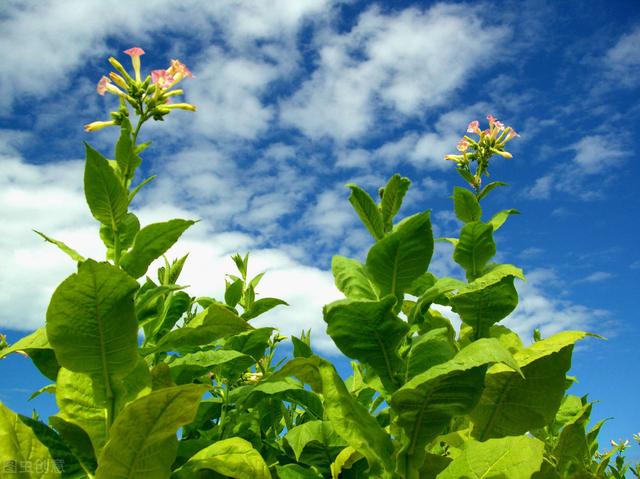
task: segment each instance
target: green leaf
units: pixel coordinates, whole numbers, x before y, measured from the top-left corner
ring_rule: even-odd
[[[466,188],[454,187],[454,192],[453,196],[454,204],[454,210],[457,217],[463,222],[468,223],[481,220],[482,212],[481,206],[473,193]]]
[[[303,451],[307,445],[313,442],[318,443],[326,448],[344,446],[343,440],[336,434],[331,422],[316,420],[304,423],[293,428],[285,434],[285,438],[293,450],[297,461],[299,461]]]
[[[121,127],[121,133],[115,147],[115,160],[126,182],[133,177],[135,170],[139,165],[141,161],[134,150],[134,144],[131,138],[131,126],[127,120]]]
[[[505,222],[510,215],[520,214],[519,210],[513,209],[504,210],[499,212],[493,216],[489,222],[493,227],[494,232],[498,230]]]
[[[343,300],[324,306],[324,319],[327,324],[327,334],[332,338],[339,349],[346,355],[370,365],[380,377],[386,389],[391,392],[396,389],[398,380],[397,374],[402,368],[402,361],[397,353],[397,348],[409,329],[407,323],[398,318],[392,311],[397,301],[394,296],[389,295],[377,302]]]
[[[137,216],[132,213],[127,213],[124,217],[118,229],[118,235],[120,242],[121,251],[125,251],[130,248],[133,243],[135,237],[140,229],[140,224]],[[115,242],[115,236],[111,225],[102,224],[100,228],[100,236],[103,242],[108,249],[107,254],[108,259],[113,259]]]
[[[340,475],[344,469],[350,469],[356,462],[360,460],[363,456],[353,448],[348,446],[340,452],[331,466],[332,479],[339,479]]]
[[[219,370],[224,367],[225,372],[223,375],[228,378],[232,374],[234,378],[251,365],[255,363],[255,360],[249,356],[233,350],[217,350],[215,351],[201,351],[185,355],[181,357],[177,357],[168,363],[171,369],[171,375],[174,381],[178,384],[184,384],[190,382],[195,378],[201,376],[214,369]]]
[[[567,331],[535,343],[530,346],[515,353],[514,357],[521,369],[524,377],[500,365],[496,365],[489,370],[485,379],[485,389],[478,404],[471,415],[474,425],[472,436],[482,441],[491,438],[520,435],[532,430],[545,427],[553,421],[559,408],[565,392],[565,376],[571,365],[571,355],[575,342],[586,337],[588,333]]]
[[[255,329],[235,313],[218,303],[213,303],[183,327],[172,331],[161,338],[155,346],[143,348],[142,352],[146,355],[155,352],[180,351],[189,351],[196,347],[208,344],[216,340],[250,330]]]
[[[92,214],[100,223],[108,225],[117,229],[127,212],[128,204],[127,192],[106,159],[89,145],[85,143],[86,149],[86,160],[84,176],[84,189],[86,199]]]
[[[309,358],[297,358],[289,362],[273,376],[271,380],[277,380],[283,377],[295,376],[308,384],[317,392],[323,395],[324,401],[326,418],[330,420],[336,432],[352,447],[366,457],[370,467],[370,477],[390,477],[390,472],[394,469],[393,446],[390,437],[380,426],[367,409],[353,398],[332,364],[316,356]]]
[[[409,289],[414,281],[425,272],[430,262],[434,245],[429,216],[429,212],[425,212],[413,216],[399,224],[395,231],[376,243],[369,251],[366,261],[366,270],[369,276],[378,287],[381,297],[390,294],[400,296],[405,290]]]
[[[21,479],[29,479],[33,478],[44,479],[52,479],[60,477],[52,457],[46,446],[40,442],[34,432],[18,418],[19,417],[0,402],[0,463],[3,467],[3,471],[8,473],[6,477]],[[20,472],[20,466],[27,463],[31,464],[35,470],[35,464],[47,465],[48,472],[31,474],[27,472]],[[13,463],[17,466],[15,476],[9,469]]]
[[[438,475],[438,479],[482,478],[491,479],[530,479],[542,466],[544,450],[544,443],[536,439],[524,436],[499,439],[493,439],[483,442],[469,441],[460,455],[454,459],[444,471]]]
[[[237,351],[247,355],[255,359],[256,361],[264,355],[265,350],[268,346],[270,338],[275,328],[266,327],[248,331],[237,334],[226,339],[224,346],[224,349]]]
[[[38,439],[49,451],[55,463],[61,465],[62,478],[71,478],[76,479],[85,478],[86,476],[78,460],[57,432],[43,422],[25,416],[19,415],[19,419],[27,426],[31,429]],[[50,468],[55,464],[49,464]]]
[[[254,449],[251,443],[238,437],[219,441],[201,450],[188,460],[172,477],[179,479],[189,479],[197,476],[198,471],[207,470],[214,471],[224,476],[239,479],[272,479],[269,469],[259,452]]]
[[[434,366],[413,378],[392,395],[390,403],[392,409],[397,415],[398,425],[403,428],[407,439],[402,451],[408,458],[412,468],[416,470],[422,467],[426,445],[445,429],[453,417],[466,414],[475,406],[483,389],[484,375],[488,364],[503,363],[515,370],[519,370],[517,364],[511,355],[500,344],[496,339],[479,339],[460,351],[451,360]]]
[[[288,303],[283,300],[276,298],[262,298],[252,303],[250,308],[240,316],[247,321],[256,317],[272,309],[277,306],[282,305],[288,306]]]
[[[508,184],[504,182],[499,181],[495,181],[488,184],[484,187],[482,189],[478,195],[478,201],[482,200],[485,197],[495,188],[499,186],[508,186]]]
[[[274,380],[270,378],[268,381],[262,382],[253,387],[249,387],[242,391],[238,388],[232,390],[230,394],[230,399],[242,404],[247,407],[254,407],[265,399],[272,398],[299,404],[318,419],[323,417],[323,408],[321,400],[317,394],[304,388],[300,383],[289,378],[282,380]]]
[[[71,370],[97,376],[109,391],[112,378],[124,376],[135,366],[138,358],[138,350],[137,337],[138,327],[134,312],[133,296],[139,284],[118,268],[107,263],[98,263],[92,260],[87,260],[79,266],[77,273],[70,276],[60,284],[53,294],[46,314],[46,334],[59,362],[62,366]]]
[[[347,184],[346,186],[351,189],[349,200],[362,222],[377,241],[384,237],[384,225],[382,215],[379,208],[369,194],[355,184]]]
[[[293,353],[294,357],[303,357],[307,358],[312,356],[313,352],[309,344],[308,344],[301,339],[291,335],[291,339],[293,346]]]
[[[419,298],[414,309],[415,313],[414,314],[422,315],[426,313],[433,303],[444,297],[445,294],[455,290],[459,290],[466,286],[466,283],[456,279],[446,277],[437,279],[433,285],[426,289],[422,295]]]
[[[94,473],[97,466],[97,462],[91,441],[87,433],[80,427],[70,422],[64,420],[58,416],[49,416],[49,423],[57,432],[76,459],[82,466],[84,470],[92,474]],[[84,479],[87,476],[80,476]]]
[[[131,202],[142,188],[153,180],[158,176],[154,175],[152,176],[147,178],[137,185],[129,194],[128,198],[128,202],[131,203]]]
[[[431,273],[427,272],[421,275],[415,280],[407,291],[407,293],[412,295],[418,297],[425,293],[425,291],[433,286],[438,279]]]
[[[496,247],[493,237],[493,226],[477,221],[465,224],[461,230],[459,241],[454,250],[453,257],[454,261],[464,268],[467,274],[467,279],[471,281],[477,278],[481,273],[487,263],[496,254]]]
[[[23,352],[27,354],[42,374],[55,382],[60,366],[53,350],[47,339],[45,327],[41,327],[29,335],[22,338],[15,343],[8,347],[0,350],[0,360],[11,353]]]
[[[505,318],[514,310],[518,303],[518,295],[514,283],[514,277],[509,275],[503,277],[496,282],[492,279],[484,282],[483,277],[471,283],[465,288],[458,290],[457,294],[450,299],[450,304],[453,311],[458,314],[463,322],[472,327],[476,338],[483,337],[488,337],[491,326]]]
[[[227,285],[224,296],[226,304],[233,308],[238,304],[242,297],[244,284],[241,278]]]
[[[96,479],[132,478],[141,479],[169,478],[178,445],[176,434],[178,428],[193,421],[202,395],[209,388],[205,386],[191,384],[160,389],[138,399],[127,405],[117,418],[110,430],[110,437],[99,458],[99,466],[96,472]]]
[[[436,328],[414,339],[408,354],[405,378],[405,382],[418,375],[426,371],[432,367],[445,362],[453,358],[457,351],[451,339],[449,331],[445,328]]]
[[[368,277],[363,264],[356,260],[340,256],[334,256],[332,259],[332,271],[336,287],[350,299],[376,300],[377,298],[373,285]]]
[[[393,226],[393,219],[400,209],[402,205],[403,199],[412,183],[408,178],[395,174],[390,179],[384,188],[380,208],[383,223],[385,232],[391,231]]]
[[[67,254],[70,258],[76,262],[82,262],[86,259],[76,251],[68,246],[64,243],[60,241],[54,239],[48,236],[41,232],[34,229],[33,231],[44,239],[45,241],[55,245],[62,251]]]
[[[153,261],[161,256],[176,242],[186,229],[195,223],[195,221],[178,219],[174,219],[166,222],[157,223],[146,226],[139,231],[135,238],[132,249],[124,255],[121,260],[121,267],[133,277],[138,278],[145,274],[149,266]]]
[[[321,476],[309,469],[303,467],[297,464],[288,464],[284,466],[276,465],[276,470],[278,475],[280,479],[322,479],[322,476]]]
[[[46,393],[55,395],[56,391],[56,385],[55,383],[53,384],[45,385],[33,393],[32,393],[28,399],[28,401],[30,401],[35,398],[41,395],[42,394]]]

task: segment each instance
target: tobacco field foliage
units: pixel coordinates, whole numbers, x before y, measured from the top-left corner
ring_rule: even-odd
[[[411,181],[396,174],[373,196],[356,184],[349,184],[349,201],[373,240],[365,261],[334,255],[331,266],[336,285],[345,298],[323,307],[326,331],[340,351],[352,361],[352,375],[344,380],[330,361],[314,352],[309,331],[286,339],[273,327],[254,327],[251,320],[277,307],[287,307],[283,299],[259,296],[260,283],[269,277],[248,276],[249,254],[232,256],[238,271],[227,274],[224,298],[192,297],[179,281],[187,256],[169,260],[165,254],[196,221],[180,218],[142,226],[130,207],[139,191],[155,177],[140,180],[136,173],[148,144],[137,141],[141,127],[147,120],[161,120],[175,108],[196,111],[192,105],[168,101],[183,92],[174,86],[192,74],[179,61],[142,79],[140,69],[141,48],[125,51],[132,58],[133,76],[114,57],[109,60],[116,71],[99,81],[98,92],[116,95],[121,104],[110,120],[86,124],[87,132],[109,127],[120,128],[120,136],[110,157],[86,144],[84,195],[107,252],[103,259],[90,259],[43,232],[39,234],[77,264],[77,272],[62,281],[53,294],[46,312],[46,325],[13,344],[0,346],[0,358],[17,352],[27,356],[51,384],[33,394],[54,394],[59,412],[45,420],[19,415],[0,404],[0,476],[12,478],[235,478],[239,479],[402,478],[586,478],[619,477],[638,471],[623,462],[624,443],[603,455],[599,454],[598,434],[603,422],[590,422],[592,402],[567,392],[575,378],[568,377],[574,346],[591,334],[568,330],[543,339],[536,330],[531,343],[500,323],[519,305],[515,282],[526,278],[516,265],[496,263],[495,232],[506,225],[514,209],[490,213],[483,210],[482,200],[507,185],[498,181],[482,185],[492,157],[511,158],[504,145],[519,135],[490,116],[488,130],[471,121],[455,155],[447,155],[468,187],[453,188],[453,211],[462,224],[458,237],[437,239],[453,244],[453,260],[463,269],[465,280],[436,276],[428,270],[435,246],[429,209],[405,218],[397,218]],[[459,331],[434,306],[449,306],[463,321]],[[293,357],[277,360],[276,352],[281,342],[290,342]],[[23,463],[49,465],[40,471],[19,469]],[[165,266],[150,272],[151,263],[163,257]]]

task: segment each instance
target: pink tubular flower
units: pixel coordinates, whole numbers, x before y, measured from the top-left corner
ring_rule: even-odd
[[[507,137],[508,139],[512,139],[520,136],[512,127],[509,127],[510,130]]]
[[[494,124],[495,128],[499,131],[503,131],[505,129],[505,125],[501,122],[497,120],[495,120]]]
[[[157,88],[163,90],[171,87],[175,80],[174,78],[168,70],[158,69],[160,70],[153,70],[151,73],[152,82],[156,85]]]
[[[173,59],[171,61],[171,65],[168,70],[169,73],[175,77],[176,82],[181,80],[181,79],[186,77],[193,78],[193,76],[189,69],[182,63],[179,60]]]
[[[479,123],[477,120],[475,121],[473,121],[468,124],[467,131],[469,133],[473,133],[480,134]]]
[[[134,70],[135,76],[136,81],[140,82],[140,56],[145,54],[144,50],[138,47],[133,47],[128,49],[123,52],[131,57],[132,65]]]
[[[462,138],[458,143],[457,146],[458,151],[463,152],[464,152],[468,149],[469,145],[469,143],[466,139]]]
[[[102,76],[102,77],[98,83],[96,89],[98,94],[102,96],[104,96],[107,90],[107,84],[111,81],[106,76]]]
[[[490,126],[492,126],[495,122],[496,121],[495,117],[492,116],[494,115],[487,115],[487,117],[486,117],[489,122]]]

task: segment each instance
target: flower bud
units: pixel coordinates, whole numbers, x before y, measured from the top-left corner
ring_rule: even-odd
[[[115,119],[110,121],[97,121],[84,125],[84,130],[87,132],[92,132],[97,131],[109,126],[114,126],[116,123]]]

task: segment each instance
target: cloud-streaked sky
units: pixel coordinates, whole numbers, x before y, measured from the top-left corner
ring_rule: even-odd
[[[221,296],[225,273],[233,272],[229,254],[251,251],[251,271],[267,271],[260,293],[285,298],[292,307],[271,311],[263,320],[290,334],[311,327],[316,347],[325,354],[336,354],[324,331],[321,306],[339,297],[328,269],[333,253],[362,258],[371,241],[348,204],[345,183],[356,182],[373,192],[395,171],[413,179],[403,215],[430,207],[437,235],[451,236],[459,229],[448,194],[461,181],[443,156],[453,151],[468,122],[492,113],[522,134],[511,148],[515,159],[496,161],[492,174],[512,186],[493,194],[484,209],[491,212],[514,207],[522,210],[496,234],[501,261],[522,265],[529,280],[520,286],[521,304],[507,324],[527,336],[537,326],[546,334],[577,327],[608,336],[608,343],[591,341],[577,352],[574,365],[579,391],[603,402],[595,409],[598,417],[616,416],[605,429],[610,436],[629,436],[640,428],[638,376],[628,376],[638,362],[639,323],[634,297],[640,284],[638,165],[634,158],[640,112],[640,5],[637,1],[417,2],[377,2],[314,0],[137,2],[71,0],[30,1],[7,0],[0,5],[0,161],[0,330],[8,330],[12,340],[41,325],[51,291],[75,267],[66,257],[31,233],[33,227],[69,244],[85,255],[101,259],[104,253],[82,195],[83,139],[108,154],[116,131],[84,134],[82,124],[107,118],[117,99],[95,94],[96,81],[109,70],[108,55],[127,61],[121,51],[132,46],[144,47],[143,70],[164,68],[171,58],[180,58],[196,75],[184,84],[186,100],[198,106],[198,113],[175,111],[164,124],[152,124],[142,136],[154,142],[144,157],[143,173],[159,176],[140,196],[134,208],[144,223],[178,217],[202,219],[171,253],[191,252],[183,278],[195,294]],[[436,274],[461,276],[446,243],[438,243],[432,267]],[[22,395],[3,382],[0,398],[16,409],[28,411]],[[19,358],[0,363],[0,375],[18,380]],[[25,375],[19,389],[37,380]]]

